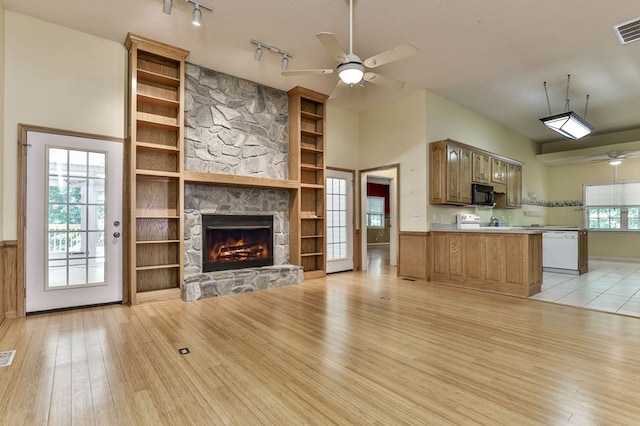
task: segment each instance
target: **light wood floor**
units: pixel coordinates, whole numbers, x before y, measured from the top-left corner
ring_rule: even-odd
[[[174,302],[135,307],[113,306],[7,320],[0,328],[0,351],[18,349],[12,365],[0,369],[0,425],[183,424],[295,425],[306,424],[534,425],[593,424],[635,425],[640,421],[640,319],[537,301],[398,279],[387,268],[378,274],[343,273],[289,287],[188,303]],[[192,353],[180,356],[177,349],[187,346]]]

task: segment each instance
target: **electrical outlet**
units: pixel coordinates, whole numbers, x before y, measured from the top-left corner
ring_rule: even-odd
[[[420,221],[421,219],[421,215],[419,214],[413,214],[412,216],[412,220],[416,221]]]

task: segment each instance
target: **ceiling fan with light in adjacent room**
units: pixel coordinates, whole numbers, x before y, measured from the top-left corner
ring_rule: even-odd
[[[592,160],[592,163],[607,162],[611,165],[616,166],[621,164],[624,159],[634,158],[636,157],[622,152],[623,151],[610,151],[606,153],[607,158],[601,158]]]
[[[417,55],[418,51],[417,46],[411,43],[406,43],[363,60],[353,52],[353,0],[349,0],[350,10],[349,54],[344,51],[334,34],[326,32],[315,34],[318,38],[329,51],[340,61],[336,68],[292,70],[283,70],[281,75],[290,76],[302,75],[331,74],[336,70],[340,79],[339,84],[345,84],[351,86],[360,84],[363,80],[386,88],[398,90],[405,86],[404,82],[366,70]]]

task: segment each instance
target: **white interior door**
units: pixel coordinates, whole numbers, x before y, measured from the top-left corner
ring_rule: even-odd
[[[121,223],[122,205],[122,143],[74,136],[28,131],[27,136],[25,251],[25,307],[27,313],[64,308],[122,301],[122,227]]]
[[[348,172],[332,170],[327,170],[326,189],[326,230],[327,252],[327,273],[331,273],[352,270],[354,266],[353,257],[353,174]]]

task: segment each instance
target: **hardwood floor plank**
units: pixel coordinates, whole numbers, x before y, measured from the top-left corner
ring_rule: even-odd
[[[492,424],[544,425],[553,424],[635,424],[640,417],[640,363],[636,362],[640,338],[640,319],[519,298],[396,278],[387,268],[378,273],[340,273],[295,286],[187,303],[176,301],[132,307],[117,305],[7,320],[0,327],[0,350],[18,349],[13,365],[0,369],[0,424],[169,424]],[[179,355],[178,348],[189,347],[190,354]]]

